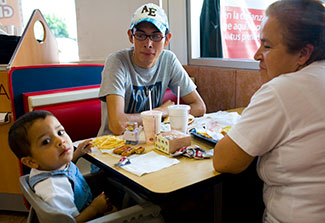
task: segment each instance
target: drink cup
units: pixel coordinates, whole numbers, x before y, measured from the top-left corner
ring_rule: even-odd
[[[154,143],[155,135],[160,133],[160,127],[162,115],[162,112],[158,111],[151,110],[147,111],[141,112],[141,116],[143,124],[146,141],[147,144],[151,144]]]
[[[173,130],[177,130],[182,132],[187,133],[188,122],[188,118],[190,109],[190,106],[188,105],[181,104],[179,105],[174,105],[168,106],[168,110],[170,122],[171,129]]]

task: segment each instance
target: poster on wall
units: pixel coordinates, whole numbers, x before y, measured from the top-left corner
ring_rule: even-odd
[[[221,0],[220,4],[221,20],[221,29],[223,52],[223,58],[244,59],[253,59],[254,55],[260,44],[259,40],[261,24],[263,20],[264,16],[264,12],[268,5],[275,1],[273,0],[240,0],[242,1],[234,0]]]
[[[0,29],[10,35],[19,35],[22,29],[22,25],[21,6],[21,0],[0,0]]]

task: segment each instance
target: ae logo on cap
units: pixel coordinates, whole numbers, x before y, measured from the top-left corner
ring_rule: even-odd
[[[158,11],[154,8],[149,8],[146,6],[144,6],[141,12],[142,13],[148,13],[149,16],[156,16],[156,11]]]

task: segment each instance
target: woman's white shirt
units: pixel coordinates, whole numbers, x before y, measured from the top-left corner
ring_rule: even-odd
[[[264,200],[266,207],[266,215],[281,222],[325,222],[325,61],[315,62],[299,71],[277,77],[262,86],[253,96],[250,103],[243,113],[240,121],[228,133],[229,137],[239,146],[250,155],[260,157],[257,169],[259,175],[264,182]]]

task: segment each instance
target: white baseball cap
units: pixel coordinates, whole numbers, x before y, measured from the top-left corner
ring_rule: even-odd
[[[143,5],[136,10],[133,15],[131,21],[130,29],[132,29],[138,24],[145,21],[151,23],[157,27],[159,31],[165,34],[166,30],[169,29],[168,19],[166,14],[162,8],[152,3],[148,3]]]

